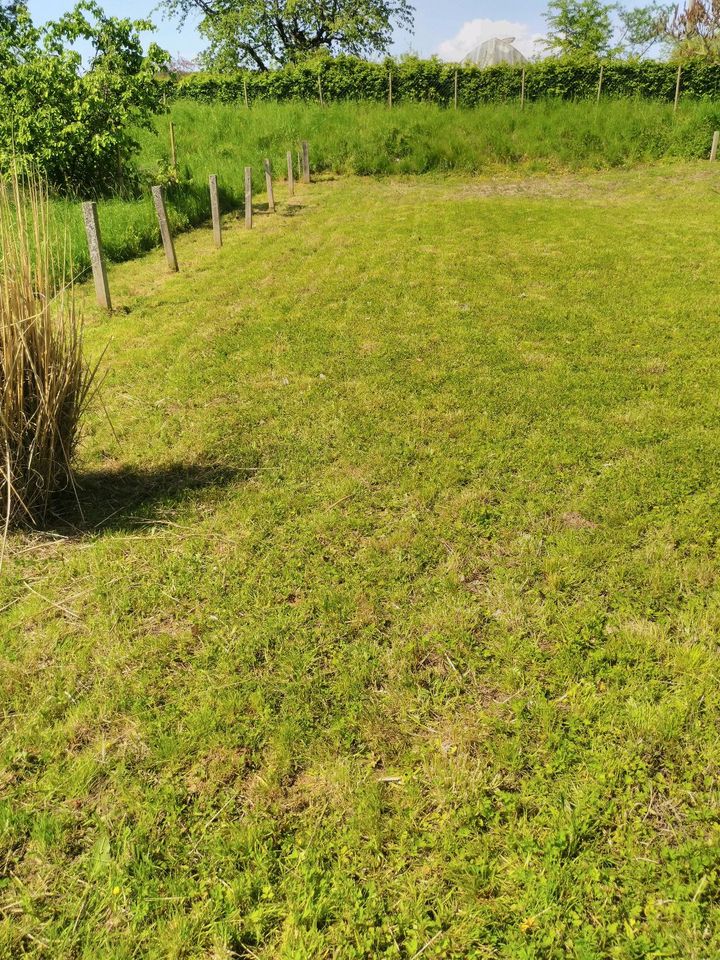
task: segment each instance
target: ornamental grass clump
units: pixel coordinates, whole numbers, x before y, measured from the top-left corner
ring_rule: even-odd
[[[5,534],[14,522],[42,523],[53,495],[73,488],[72,465],[78,442],[80,421],[89,399],[97,371],[85,362],[82,350],[82,323],[76,311],[73,287],[64,265],[71,262],[61,240],[59,244],[51,228],[47,188],[38,177],[14,174],[0,181],[0,506]]]

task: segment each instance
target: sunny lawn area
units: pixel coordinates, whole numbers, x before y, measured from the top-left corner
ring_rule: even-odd
[[[14,534],[8,545],[0,592],[0,957],[57,960],[155,958],[420,958],[711,958],[720,955],[719,545],[720,541],[720,175],[705,162],[584,176],[484,179],[324,180],[248,232],[233,218],[219,253],[207,228],[179,238],[180,276],[167,275],[161,253],[110,270],[117,313],[108,320],[89,308],[88,350],[95,356],[111,337],[102,405],[95,404],[81,463],[83,519],[70,505],[50,534]]]

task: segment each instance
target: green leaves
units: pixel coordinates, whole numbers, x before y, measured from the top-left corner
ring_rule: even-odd
[[[201,13],[200,31],[210,42],[204,56],[206,64],[216,69],[235,69],[249,66],[263,71],[277,65],[301,61],[321,51],[346,53],[361,56],[388,51],[394,26],[412,28],[414,10],[408,0],[269,0],[163,0],[162,6],[183,21],[191,13]]]
[[[550,0],[545,16],[548,26],[548,36],[546,42],[548,49],[562,55],[606,56],[611,52],[610,45],[613,32],[611,14],[616,8],[616,4],[607,4],[597,0]]]
[[[318,81],[320,77],[325,102],[350,101],[387,102],[389,77],[392,72],[393,103],[432,103],[452,107],[454,95],[454,73],[458,71],[458,97],[460,106],[471,107],[484,103],[512,101],[520,99],[523,68],[505,64],[482,69],[408,57],[379,63],[343,55],[307,60],[272,71],[244,71],[196,73],[182,77],[175,86],[176,96],[206,102],[244,102],[245,87],[250,101],[318,101]],[[575,56],[571,57],[551,57],[525,65],[525,98],[534,101],[547,98],[570,100],[596,99],[600,66],[596,57]],[[673,102],[677,70],[676,64],[659,61],[632,59],[604,62],[602,98],[644,98]],[[700,57],[683,63],[682,98],[713,99],[720,97],[720,66]]]
[[[633,55],[643,55],[654,44],[662,41],[665,35],[665,27],[674,8],[670,5],[664,5],[653,2],[644,7],[638,7],[619,11],[618,15],[623,28],[621,39],[624,47]]]
[[[160,100],[157,74],[169,56],[153,43],[145,54],[139,32],[151,27],[149,21],[108,17],[94,0],[83,0],[71,12],[39,29],[34,27],[26,10],[21,8],[16,18],[0,22],[0,63],[3,79],[0,89],[0,168],[7,169],[13,158],[42,172],[54,186],[89,197],[105,194],[120,188],[127,190],[133,183],[133,160],[138,145],[129,130],[134,126],[148,126]],[[82,58],[73,46],[79,39],[89,43],[92,51],[88,68],[83,70]]]

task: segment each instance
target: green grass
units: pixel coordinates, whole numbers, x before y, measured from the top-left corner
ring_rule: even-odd
[[[160,253],[110,272],[118,314],[94,319],[87,334],[90,354],[111,340],[104,397],[114,430],[98,407],[90,423],[82,463],[84,522],[71,511],[52,534],[14,534],[0,583],[0,956],[84,960],[144,958],[535,958],[708,958],[720,955],[718,474],[720,378],[717,269],[720,247],[716,174],[706,163],[645,170],[529,179],[335,179],[314,185],[249,234],[232,218],[219,253],[206,229],[178,239],[179,276],[166,275]]]
[[[302,138],[310,141],[314,171],[339,174],[478,173],[520,168],[527,172],[597,169],[637,165],[667,159],[708,157],[713,130],[720,127],[720,106],[710,103],[685,102],[675,118],[670,105],[637,101],[608,101],[600,104],[553,102],[530,103],[522,112],[516,103],[455,111],[424,104],[399,106],[391,110],[377,104],[335,103],[324,108],[306,104],[258,104],[248,111],[242,106],[207,105],[181,101],[173,106],[171,117],[176,125],[181,184],[169,190],[170,217],[176,232],[202,223],[209,218],[208,175],[217,173],[225,211],[242,209],[244,165],[253,165],[256,192],[264,191],[263,158],[270,157],[277,177],[285,177],[287,149],[296,149]],[[100,220],[108,259],[118,262],[133,258],[157,245],[160,240],[148,188],[141,201],[110,200],[100,204]],[[169,159],[168,115],[156,118],[156,132],[141,131],[140,167],[147,186],[166,176]],[[58,220],[69,225],[76,273],[88,268],[88,258],[78,202],[57,202]]]

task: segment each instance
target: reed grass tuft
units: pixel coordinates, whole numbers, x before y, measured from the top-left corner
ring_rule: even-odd
[[[97,371],[85,362],[82,346],[82,322],[76,310],[74,291],[68,265],[72,262],[65,241],[51,228],[50,207],[46,185],[35,176],[23,177],[15,173],[0,182],[0,506],[4,531],[17,521],[37,525],[45,519],[52,496],[73,487],[73,460],[77,446],[82,416],[91,395]]]

